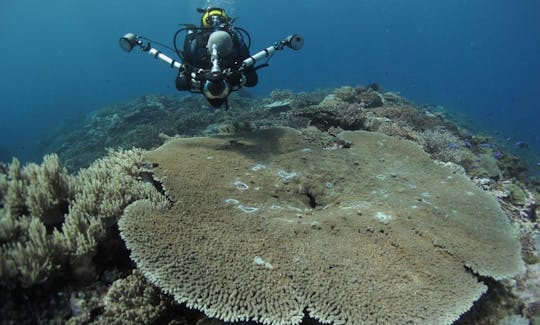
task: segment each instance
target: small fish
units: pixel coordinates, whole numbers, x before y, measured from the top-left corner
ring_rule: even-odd
[[[514,143],[516,147],[521,148],[528,148],[528,144],[527,142],[522,140],[519,140]]]
[[[492,155],[494,159],[499,160],[502,158],[503,158],[504,154],[500,151],[494,151]]]
[[[448,148],[451,149],[458,149],[462,146],[458,143],[450,143],[449,145],[448,143]]]
[[[482,148],[492,148],[493,146],[492,144],[488,143],[481,143],[479,146]]]
[[[467,148],[471,149],[473,146],[473,144],[468,140],[464,140],[464,143]]]

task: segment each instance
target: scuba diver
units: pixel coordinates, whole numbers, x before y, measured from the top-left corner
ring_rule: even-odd
[[[258,82],[257,69],[268,66],[268,61],[276,51],[281,50],[286,46],[295,50],[301,49],[304,41],[300,35],[294,34],[275,44],[253,55],[250,55],[251,38],[248,32],[241,28],[233,26],[235,19],[229,17],[223,8],[211,7],[205,9],[197,9],[198,13],[202,13],[200,27],[190,24],[186,24],[175,33],[173,39],[173,48],[154,42],[172,51],[178,56],[180,61],[171,58],[151,46],[150,39],[130,33],[126,34],[120,38],[120,47],[128,53],[136,46],[158,59],[179,70],[176,79],[176,88],[181,91],[187,91],[203,94],[212,107],[217,108],[225,104],[225,109],[228,109],[228,96],[232,91],[236,91],[244,87],[254,87]],[[178,34],[186,32],[182,49],[178,49],[177,42]],[[255,63],[263,58],[267,58],[265,63],[255,66]],[[142,40],[148,41],[145,45]]]
[[[181,90],[192,90],[192,81],[197,82],[197,71],[211,69],[213,65],[211,55],[212,49],[209,44],[216,45],[221,52],[219,65],[223,70],[226,81],[232,90],[238,89],[242,86],[251,87],[255,86],[259,80],[254,66],[246,68],[240,73],[240,67],[244,60],[250,57],[249,49],[251,41],[250,36],[244,29],[232,26],[234,19],[229,18],[225,11],[220,8],[213,7],[208,9],[197,9],[202,14],[200,29],[193,25],[187,25],[187,34],[184,41],[183,55],[184,68],[180,70],[176,80],[176,89]],[[219,107],[227,100],[221,96],[214,96],[211,91],[207,99],[213,107]],[[213,74],[206,77],[213,78]],[[244,43],[247,37],[248,44]],[[225,84],[217,84],[222,86]]]

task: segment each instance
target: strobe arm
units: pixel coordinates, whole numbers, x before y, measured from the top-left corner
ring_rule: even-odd
[[[156,49],[151,47],[150,43],[145,44],[141,41],[141,37],[136,35],[132,33],[128,33],[120,38],[119,42],[120,46],[123,50],[130,53],[135,46],[139,46],[144,52],[148,52],[151,56],[164,62],[168,64],[172,68],[180,69],[183,67],[182,63],[173,59]]]
[[[303,46],[304,41],[302,37],[297,34],[293,34],[284,39],[283,41],[279,42],[272,46],[270,46],[248,58],[243,61],[242,68],[252,67],[256,62],[264,58],[270,58],[277,51],[282,50],[286,46],[294,50],[300,50]]]

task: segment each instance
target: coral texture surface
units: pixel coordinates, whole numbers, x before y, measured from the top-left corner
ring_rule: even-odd
[[[175,300],[204,311],[207,315],[229,321],[254,320],[268,324],[299,324],[306,310],[312,318],[336,324],[450,324],[470,307],[487,289],[472,272],[497,279],[513,276],[523,268],[519,244],[513,237],[506,217],[494,199],[472,184],[467,178],[433,162],[418,144],[380,134],[360,131],[341,133],[338,143],[349,142],[350,148],[336,146],[323,148],[314,141],[306,141],[297,130],[283,128],[258,131],[233,138],[224,136],[171,140],[145,157],[156,165],[155,173],[172,201],[172,206],[140,200],[128,206],[119,222],[121,234],[139,268],[151,282],[174,296]]]

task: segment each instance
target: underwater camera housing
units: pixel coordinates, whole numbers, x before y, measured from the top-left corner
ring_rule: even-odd
[[[230,34],[224,31],[214,31],[209,37],[206,47],[211,56],[212,67],[210,71],[204,74],[204,82],[202,88],[203,95],[208,99],[224,99],[230,94],[231,88],[229,84],[226,80],[219,63],[221,59],[231,54],[233,50],[233,41]]]
[[[202,87],[202,91],[204,96],[209,99],[223,99],[227,97],[230,93],[231,89],[229,83],[225,80],[223,75],[219,72],[210,72],[205,76],[205,80]]]

